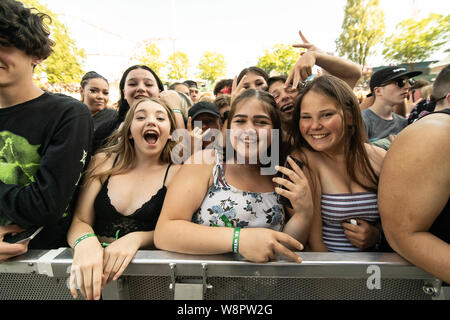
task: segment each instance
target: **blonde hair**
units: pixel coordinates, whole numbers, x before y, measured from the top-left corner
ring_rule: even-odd
[[[107,176],[120,174],[131,170],[136,164],[136,154],[133,140],[129,138],[131,132],[130,130],[136,108],[142,103],[152,101],[162,106],[167,112],[171,126],[170,133],[172,133],[176,128],[175,116],[172,110],[166,103],[159,99],[153,98],[145,98],[136,100],[127,113],[123,122],[111,135],[108,139],[106,146],[99,150],[97,153],[106,153],[106,159],[110,158],[113,154],[117,154],[117,162],[113,167],[107,170],[96,172],[100,164],[95,165],[92,169],[88,170],[87,174],[89,179],[101,178]],[[160,155],[160,160],[164,163],[171,163],[171,152],[176,142],[168,140]]]

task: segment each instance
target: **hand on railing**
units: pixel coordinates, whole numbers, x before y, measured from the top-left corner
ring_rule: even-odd
[[[243,257],[253,262],[262,263],[275,259],[277,253],[293,261],[298,263],[302,262],[302,258],[288,248],[289,247],[296,249],[299,251],[303,250],[303,245],[295,239],[289,235],[284,233],[265,228],[245,228],[240,231],[239,252]]]

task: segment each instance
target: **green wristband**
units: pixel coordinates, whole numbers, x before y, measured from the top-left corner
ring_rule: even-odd
[[[233,236],[233,240],[232,251],[234,253],[239,253],[239,245],[240,229],[241,228],[238,227],[234,228]]]
[[[171,110],[175,113],[178,113],[182,114],[182,111],[179,109],[173,109]]]
[[[79,243],[87,238],[95,236],[93,237],[97,236],[96,235],[92,233],[88,234],[86,234],[80,237],[75,241],[73,245],[73,249],[75,249],[75,248],[78,244]]]

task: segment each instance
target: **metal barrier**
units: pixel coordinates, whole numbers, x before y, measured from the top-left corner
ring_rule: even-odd
[[[168,300],[172,299],[195,300],[319,300],[323,299],[356,300],[364,299],[377,300],[420,300],[441,299],[450,300],[449,287],[441,287],[441,282],[429,274],[409,263],[394,253],[318,253],[302,252],[303,263],[298,264],[281,259],[277,261],[261,264],[248,262],[234,254],[194,256],[155,250],[151,251],[142,250],[138,252],[119,280],[111,283],[105,287],[102,293],[103,299],[140,300]],[[68,287],[68,280],[72,258],[72,250],[68,248],[47,251],[34,250],[0,264],[0,300],[72,300]]]

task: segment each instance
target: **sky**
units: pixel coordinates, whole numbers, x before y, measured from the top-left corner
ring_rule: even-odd
[[[288,44],[299,43],[298,30],[301,30],[308,40],[327,52],[336,52],[335,39],[340,35],[346,0],[167,0],[163,1],[147,0],[38,0],[48,7],[68,27],[70,35],[76,42],[77,46],[84,49],[87,56],[84,67],[86,71],[95,70],[112,81],[119,80],[124,70],[137,62],[131,58],[143,48],[145,40],[152,40],[157,44],[164,60],[175,51],[182,51],[188,55],[190,65],[188,77],[195,78],[198,62],[205,51],[213,51],[223,54],[227,63],[227,78],[231,78],[238,74],[243,68],[255,65],[264,51],[279,43]],[[379,0],[385,15],[386,35],[394,33],[396,24],[411,17],[424,18],[432,12],[450,15],[450,1],[440,0]],[[368,60],[368,65],[375,66],[385,63],[379,53]],[[447,55],[441,52],[434,55],[431,59],[441,60]]]

